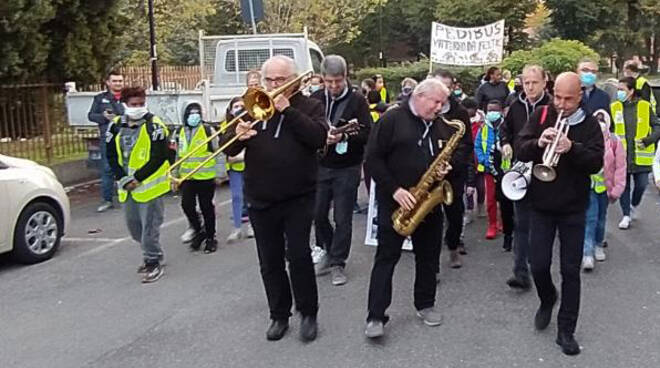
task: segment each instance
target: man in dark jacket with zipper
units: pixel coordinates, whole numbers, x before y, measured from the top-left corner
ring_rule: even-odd
[[[324,89],[313,94],[312,98],[320,100],[324,107],[326,120],[330,127],[326,141],[327,149],[320,162],[314,221],[317,245],[322,247],[327,252],[316,265],[316,275],[332,273],[332,284],[336,286],[345,284],[347,280],[344,272],[345,262],[349,255],[352,236],[352,215],[360,181],[364,150],[372,123],[368,105],[364,96],[353,90],[347,82],[347,67],[345,59],[338,55],[327,55],[321,65],[321,71],[325,85]],[[360,126],[354,130],[340,133],[334,133],[337,128],[352,121],[356,121]],[[333,204],[335,230],[328,219],[331,204]]]
[[[376,184],[376,196],[378,204],[378,245],[370,278],[367,323],[365,335],[370,338],[378,338],[384,335],[384,325],[389,319],[386,313],[392,299],[392,278],[396,264],[400,258],[405,237],[395,231],[391,215],[399,206],[409,211],[414,207],[417,199],[407,190],[416,185],[440,151],[441,136],[436,118],[449,96],[449,90],[437,79],[427,79],[418,85],[410,98],[387,111],[375,126],[368,143],[366,165]],[[437,265],[436,250],[442,239],[442,207],[437,205],[411,235],[415,260],[414,304],[417,316],[428,326],[439,326],[442,322],[442,315],[434,308],[436,292],[435,273]],[[439,167],[437,173],[442,179],[452,167]]]
[[[510,106],[503,125],[500,129],[500,136],[503,158],[513,161],[517,160],[517,153],[512,148],[518,143],[520,133],[532,114],[538,109],[550,103],[550,97],[545,91],[544,69],[537,65],[529,65],[524,68],[522,77],[523,87],[523,92]],[[531,286],[528,261],[529,243],[529,233],[531,206],[531,202],[528,198],[529,192],[526,197],[514,203],[514,234],[513,241],[514,261],[513,276],[506,281],[511,288],[519,289],[525,291],[529,290]]]
[[[230,156],[235,156],[245,149],[245,194],[248,205],[249,215],[255,234],[262,278],[266,291],[272,322],[266,334],[268,340],[280,340],[288,328],[293,291],[296,308],[302,315],[300,338],[304,341],[315,340],[317,333],[318,292],[309,243],[318,173],[317,151],[325,146],[328,129],[323,113],[323,106],[316,100],[298,94],[288,98],[295,86],[274,99],[276,112],[271,118],[252,127],[246,122],[238,123],[235,134],[244,134],[237,143],[224,150]],[[267,91],[272,91],[297,77],[294,60],[282,55],[270,57],[262,66],[262,73]],[[287,274],[285,259],[289,261],[289,273]],[[234,135],[228,134],[225,140]]]
[[[104,138],[106,132],[109,125],[116,116],[121,116],[124,112],[124,107],[120,101],[121,95],[121,91],[124,85],[124,79],[120,72],[112,70],[107,76],[106,81],[107,90],[95,96],[92,105],[88,114],[88,120],[98,124],[101,159],[101,191],[103,201],[97,209],[97,212],[103,212],[113,207],[113,192],[114,184],[112,171],[109,165],[106,153],[106,144]]]
[[[533,176],[528,195],[532,203],[530,240],[534,247],[530,249],[530,258],[533,277],[541,304],[535,315],[535,325],[538,330],[546,329],[552,317],[552,311],[558,297],[550,272],[555,235],[558,231],[560,244],[561,304],[557,319],[558,323],[557,343],[567,355],[580,354],[580,348],[573,335],[576,327],[580,301],[580,269],[583,252],[586,209],[589,201],[590,175],[598,172],[603,166],[604,144],[598,121],[580,107],[582,96],[580,78],[576,73],[568,72],[559,75],[556,80],[552,105],[536,111],[525,126],[515,147],[520,160],[541,164],[545,148],[554,141],[559,133],[554,126],[560,112],[570,128],[567,135],[560,137],[556,146],[556,152],[561,155],[555,170],[557,175],[553,181],[541,181]]]

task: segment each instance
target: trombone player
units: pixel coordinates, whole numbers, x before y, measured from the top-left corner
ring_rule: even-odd
[[[309,341],[316,339],[318,302],[316,279],[309,246],[318,171],[317,151],[325,146],[328,128],[320,102],[306,97],[299,93],[295,62],[286,56],[276,55],[267,60],[261,68],[266,90],[272,99],[274,113],[268,120],[255,123],[240,121],[236,127],[234,134],[228,134],[227,140],[233,135],[240,138],[225,150],[226,155],[233,156],[245,149],[245,195],[250,219],[254,228],[261,273],[269,305],[271,322],[266,334],[267,340],[280,340],[288,329],[292,303],[292,293],[296,308],[302,316],[300,331],[300,340]],[[288,84],[292,85],[279,94],[271,93]],[[253,107],[245,100],[246,110],[250,111]],[[289,273],[285,268],[289,261]]]
[[[558,332],[556,342],[568,356],[580,354],[580,348],[574,337],[580,302],[580,270],[583,253],[586,209],[589,201],[590,175],[598,172],[603,164],[604,144],[598,121],[580,107],[582,96],[580,77],[576,73],[568,72],[559,75],[556,80],[552,105],[538,109],[533,113],[521,132],[515,148],[520,161],[532,161],[536,164],[545,163],[543,157],[560,156],[553,169],[557,176],[552,181],[541,181],[534,175],[527,195],[531,201],[530,242],[529,258],[534,281],[541,304],[535,315],[535,328],[543,331],[550,323],[553,308],[558,297],[550,272],[555,234],[559,233],[560,246],[561,304],[557,318]],[[569,128],[566,134],[561,134],[557,128],[560,115]]]

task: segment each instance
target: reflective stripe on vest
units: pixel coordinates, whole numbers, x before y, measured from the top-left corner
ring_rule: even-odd
[[[188,143],[184,127],[181,128],[179,136],[179,150],[178,154],[180,158],[189,153],[191,147],[196,147],[200,146],[189,158],[182,163],[178,173],[182,176],[192,171],[211,156],[213,152],[209,152],[208,144],[202,144],[207,138],[206,129],[200,125],[192,138],[190,143]],[[215,171],[216,162],[215,157],[206,163],[202,168],[192,175],[191,180],[207,180],[214,179],[216,175],[216,169]]]
[[[487,124],[483,124],[481,128],[481,138],[482,142],[481,143],[481,149],[484,154],[488,155],[488,131],[489,127]],[[483,164],[478,164],[477,169],[478,172],[484,172],[485,168]]]
[[[607,189],[607,188],[605,184],[605,180],[603,175],[603,171],[601,168],[601,171],[597,174],[592,174],[591,177],[591,186],[594,191],[598,194],[604,193]]]
[[[635,140],[639,140],[645,138],[651,134],[650,123],[650,103],[644,100],[637,101],[637,121],[635,135]],[[611,104],[611,114],[614,120],[615,129],[615,133],[622,142],[624,149],[627,150],[627,146],[623,102],[617,101]],[[655,153],[655,144],[651,144],[642,150],[635,145],[634,153],[635,153],[634,163],[639,166],[652,166]]]
[[[115,139],[118,156],[118,163],[123,167],[129,175],[132,175],[149,161],[151,148],[151,138],[147,131],[147,127],[148,121],[140,127],[140,129],[137,140],[132,150],[128,161],[128,165],[124,166],[123,155],[121,148],[121,130],[117,135]],[[166,193],[170,190],[170,181],[167,174],[170,164],[168,160],[165,160],[158,170],[141,182],[140,185],[130,192],[131,196],[135,202],[144,203],[154,199]],[[166,126],[160,119],[154,116],[152,124],[163,130],[165,137],[169,134]],[[125,202],[128,196],[128,192],[122,188],[118,188],[118,196],[121,203]]]
[[[649,83],[648,80],[646,78],[639,76],[636,80],[636,90],[640,91],[643,89],[644,85]],[[656,112],[657,103],[653,90],[650,86],[650,84],[649,84],[650,92],[650,101],[651,107],[654,113]]]

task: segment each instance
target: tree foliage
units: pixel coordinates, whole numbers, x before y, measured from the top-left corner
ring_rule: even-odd
[[[597,62],[599,58],[598,54],[593,50],[581,42],[573,40],[567,40],[555,39],[544,43],[539,47],[529,50],[519,50],[514,52],[502,61],[502,66],[512,71],[512,73],[517,74],[521,72],[525,65],[530,64],[538,64],[551,73],[555,75],[565,71],[575,70],[579,61],[584,58],[590,58]]]

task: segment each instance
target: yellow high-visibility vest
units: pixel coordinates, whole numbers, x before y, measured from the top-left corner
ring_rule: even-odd
[[[638,100],[637,105],[637,122],[635,134],[635,140],[639,140],[645,138],[651,134],[650,119],[651,107],[649,102],[644,100]],[[616,101],[611,104],[611,116],[613,117],[615,128],[615,133],[620,139],[625,150],[627,148],[626,134],[623,107],[623,102]],[[655,144],[652,144],[643,149],[639,149],[635,144],[634,154],[635,152],[634,163],[639,166],[651,166],[653,162],[655,151]]]
[[[245,169],[245,163],[246,162],[242,161],[240,162],[230,163],[228,162],[225,164],[226,170],[230,170],[239,172],[243,172]],[[226,132],[227,126],[227,122],[226,120],[220,123],[220,129],[223,130],[223,134],[227,133]]]
[[[178,152],[179,157],[182,157],[187,154],[194,147],[199,147],[190,157],[181,164],[179,171],[181,177],[192,171],[200,164],[213,154],[208,150],[208,144],[202,144],[207,138],[206,130],[204,126],[200,125],[191,140],[191,142],[187,142],[187,140],[184,127],[181,128],[179,137]],[[193,180],[210,180],[215,178],[216,174],[216,170],[215,168],[216,162],[215,158],[210,160],[190,178]]]
[[[643,89],[644,85],[649,83],[648,80],[641,76],[636,79],[636,90],[640,91]],[[654,113],[656,112],[657,102],[654,94],[652,88],[650,91],[650,101],[651,107]],[[649,86],[650,88],[650,83]]]

